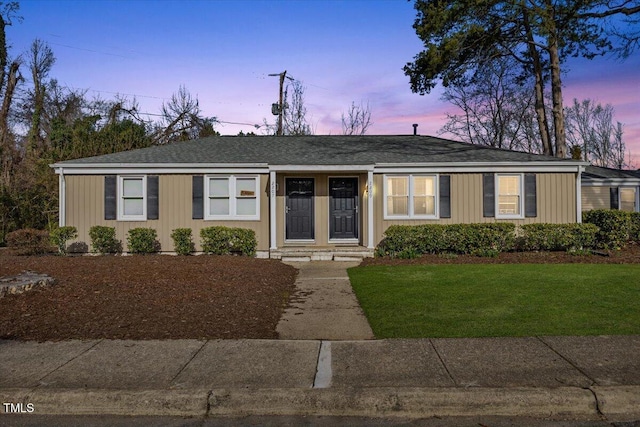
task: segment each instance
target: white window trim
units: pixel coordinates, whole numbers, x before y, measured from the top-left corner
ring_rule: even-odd
[[[504,219],[521,219],[525,218],[524,205],[525,194],[524,193],[524,173],[501,173],[499,174],[495,174],[495,181],[494,185],[495,193],[495,218]],[[499,207],[500,190],[499,185],[499,177],[519,177],[520,188],[519,197],[519,210],[520,214],[516,215],[512,214],[500,214]]]
[[[218,174],[205,175],[204,190],[204,220],[219,220],[227,221],[231,220],[238,221],[251,221],[260,220],[260,175],[240,175]],[[229,179],[229,215],[210,215],[210,199],[209,195],[210,183],[210,178],[225,178]],[[236,214],[237,209],[236,180],[239,179],[254,179],[255,185],[256,215],[240,215]]]
[[[117,221],[147,221],[147,175],[118,175],[117,202]],[[130,178],[142,179],[142,195],[143,215],[124,215],[124,206],[123,197],[124,193],[123,188],[124,179],[132,179]]]
[[[427,219],[439,219],[439,174],[425,174],[420,173],[416,174],[383,174],[383,185],[384,189],[383,193],[383,219],[388,220]],[[408,215],[388,215],[387,205],[388,193],[388,177],[408,177]],[[434,215],[414,215],[414,198],[415,194],[414,189],[414,177],[434,177]]]

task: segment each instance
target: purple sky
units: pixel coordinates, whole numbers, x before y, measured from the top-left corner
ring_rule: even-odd
[[[88,95],[111,99],[115,94],[135,95],[143,112],[158,114],[162,103],[183,85],[199,99],[204,115],[217,117],[222,123],[217,129],[223,134],[237,134],[240,130],[262,133],[251,124],[261,125],[265,118],[272,123],[271,106],[278,98],[278,79],[267,75],[285,70],[306,86],[306,104],[310,121],[317,134],[341,134],[340,116],[353,102],[370,104],[373,124],[368,134],[407,134],[412,132],[411,123],[419,123],[419,133],[435,135],[446,120],[445,112],[455,112],[451,106],[441,101],[439,88],[424,97],[412,93],[402,68],[423,47],[412,27],[415,16],[412,4],[403,0],[284,1],[64,1],[22,0],[20,13],[25,20],[6,29],[12,56],[25,52],[35,37],[48,42],[58,59],[51,73],[61,85],[76,89],[86,89]],[[640,165],[640,53],[636,52],[624,62],[609,58],[569,62],[570,72],[563,78],[565,105],[571,104],[574,97],[612,104],[615,109],[614,119],[625,124],[624,140],[634,155],[636,166]],[[22,73],[30,84],[27,69]],[[247,123],[242,126],[223,122]]]

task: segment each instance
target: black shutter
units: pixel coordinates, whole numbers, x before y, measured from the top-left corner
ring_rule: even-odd
[[[619,196],[618,187],[611,187],[610,190],[610,208],[613,209],[619,209]]]
[[[495,178],[493,173],[483,174],[483,217],[495,217]]]
[[[537,195],[536,178],[536,174],[525,174],[525,184],[524,188],[525,196],[524,203],[525,201],[525,217],[537,217]]]
[[[159,176],[147,176],[147,219],[152,220],[159,219]]]
[[[106,175],[104,178],[104,220],[113,220],[117,219],[117,175]]]
[[[439,204],[440,218],[451,218],[450,192],[450,175],[440,175],[439,180]]]
[[[204,219],[204,205],[203,201],[204,191],[204,177],[200,175],[201,176],[192,176],[192,208],[193,212],[192,219]]]

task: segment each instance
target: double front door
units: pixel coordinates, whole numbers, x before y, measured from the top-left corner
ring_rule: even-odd
[[[315,236],[315,219],[314,215],[315,183],[313,178],[285,178],[286,191],[285,214],[286,240],[313,240]],[[358,239],[358,178],[329,178],[329,210],[328,214],[329,220],[329,239],[344,240]]]

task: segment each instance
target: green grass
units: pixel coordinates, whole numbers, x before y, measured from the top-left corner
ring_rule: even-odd
[[[459,264],[455,265],[383,266],[354,267],[348,270],[353,288],[375,334],[379,338],[527,336],[552,335],[597,335],[640,334],[640,264],[617,265],[609,264],[496,264],[470,265]]]

